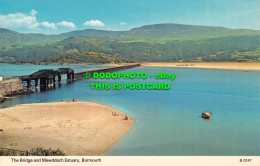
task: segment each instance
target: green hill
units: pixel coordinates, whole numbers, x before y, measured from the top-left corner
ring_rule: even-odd
[[[2,40],[11,42],[16,43],[33,43],[31,44],[46,43],[52,41],[58,41],[64,39],[65,37],[54,35],[48,35],[32,33],[19,33],[8,29],[2,28],[0,28],[0,40]]]
[[[74,31],[55,35],[31,34],[20,33],[6,29],[0,28],[0,62],[14,62],[19,61],[34,62],[45,59],[53,55],[70,54],[74,54],[84,52],[92,52],[108,54],[118,58],[125,58],[129,60],[146,61],[234,61],[238,61],[242,59],[249,61],[260,61],[260,30],[231,29],[220,27],[216,27],[174,24],[155,24],[153,25],[147,25],[135,28],[128,31],[110,31],[90,29]]]
[[[255,35],[260,35],[260,31],[252,30],[234,29],[230,29],[222,27],[202,26],[189,25],[177,24],[169,23],[167,24],[161,24],[147,25],[136,28],[134,28],[127,33],[127,35],[141,38],[152,39],[159,40],[157,39],[166,40],[194,40],[212,38],[216,38],[232,36],[236,36]]]
[[[82,36],[86,36],[105,37],[118,36],[123,34],[127,32],[125,31],[108,31],[102,30],[90,29],[86,29],[84,30],[78,30],[65,33],[63,33],[59,35],[56,36],[60,36],[58,37],[62,38],[77,37]]]
[[[57,41],[71,37],[89,37],[104,38],[113,37],[113,39],[123,40],[128,39],[144,39],[142,40],[152,39],[159,40],[157,39],[178,40],[193,40],[211,38],[215,38],[233,36],[258,35],[260,35],[260,31],[258,30],[235,29],[231,29],[220,27],[203,26],[187,25],[169,23],[165,24],[161,24],[147,25],[131,29],[130,31],[111,31],[91,29],[79,30],[69,32],[56,35],[49,35],[29,33],[19,33],[8,29],[0,28],[0,39],[3,40],[9,40],[9,41],[30,43],[34,42],[38,43],[43,42]]]
[[[37,64],[78,64],[82,64],[91,63],[91,64],[95,63],[99,64],[106,63],[131,63],[135,61],[132,61],[122,58],[115,57],[107,54],[92,52],[82,52],[80,53],[70,53],[58,55],[54,55],[36,63]]]

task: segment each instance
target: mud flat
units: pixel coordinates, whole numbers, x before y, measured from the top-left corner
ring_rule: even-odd
[[[195,63],[190,62],[184,63],[175,63],[163,62],[160,62],[156,63],[142,63],[142,66],[160,67],[177,67],[194,68],[200,68],[217,69],[223,69],[240,70],[260,70],[260,63],[253,63],[229,62],[217,63],[219,62],[205,62],[201,63],[193,62]]]

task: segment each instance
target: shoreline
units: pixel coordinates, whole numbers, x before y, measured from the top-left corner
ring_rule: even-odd
[[[260,70],[260,63],[256,62],[140,62],[141,66],[156,67],[174,67],[189,68],[214,69],[218,69],[237,70]],[[71,66],[82,65],[92,65],[111,66],[118,66],[126,64],[137,64],[135,63],[116,63],[118,64],[113,63],[109,64],[110,63],[102,64],[97,64],[86,63],[82,64],[62,64],[65,65]],[[60,64],[44,64],[47,65],[55,65],[60,66]],[[12,64],[15,65],[26,65],[24,64]],[[32,65],[41,65],[39,64],[29,64]],[[1,64],[10,64],[8,63],[0,63]]]
[[[112,64],[107,63],[105,64],[91,63],[78,63],[64,64],[40,64],[26,63],[17,64],[13,63],[0,63],[0,65],[34,65],[38,66],[42,65],[51,66],[56,66],[54,65],[59,66],[66,65],[71,66],[75,66],[80,65],[78,66],[83,65],[114,65]]]
[[[137,64],[135,63],[71,63],[57,64],[53,63],[55,64],[41,64],[25,63],[16,64],[14,63],[0,63],[0,65],[34,65],[39,66],[43,65],[48,66],[60,66],[64,65],[69,66],[78,66],[89,65],[93,65],[108,66],[116,66],[126,64]]]
[[[0,133],[0,139],[3,143],[1,147],[24,151],[39,147],[57,149],[59,149],[67,155],[88,156],[97,156],[102,155],[109,151],[113,145],[121,139],[132,127],[134,123],[133,118],[127,115],[128,120],[124,120],[126,114],[108,106],[90,102],[56,102],[53,103],[22,104],[7,108],[0,109],[0,119],[1,127],[4,131]],[[116,112],[116,115],[113,115],[112,112]]]
[[[179,63],[173,62],[154,62],[156,63],[151,62],[147,63],[142,63],[141,66],[150,67],[172,67],[189,68],[193,68],[212,69],[218,69],[237,70],[260,70],[260,63],[253,62],[251,63],[233,62],[195,62],[193,63],[189,62],[185,63],[183,62]]]

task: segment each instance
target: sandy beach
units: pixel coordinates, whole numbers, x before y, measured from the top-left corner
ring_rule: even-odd
[[[159,62],[157,63],[142,63],[142,66],[160,67],[177,67],[194,68],[200,68],[217,69],[223,69],[240,70],[260,70],[260,63],[242,63],[228,62],[218,63],[212,62],[194,63],[189,62],[185,63],[175,63],[163,62]]]
[[[101,155],[109,151],[112,146],[130,130],[134,123],[134,120],[128,115],[128,120],[124,120],[126,114],[107,106],[95,103],[85,102],[60,102],[56,103],[47,103],[27,104],[17,105],[13,107],[2,109],[0,109],[0,128],[5,131],[0,132],[0,140],[2,143],[1,147],[22,150],[30,150],[37,147],[49,148],[62,150],[67,155]],[[116,115],[112,115],[112,112],[116,112]]]

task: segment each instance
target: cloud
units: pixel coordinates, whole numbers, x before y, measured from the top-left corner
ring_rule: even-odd
[[[91,26],[101,26],[99,27],[105,26],[104,23],[98,20],[90,20],[92,21],[87,21],[82,25]]]
[[[126,25],[128,23],[125,22],[121,22],[120,25]]]
[[[0,21],[1,27],[8,28],[14,28],[12,27],[18,28],[22,28],[33,29],[37,28],[40,24],[38,23],[36,18],[35,15],[37,13],[34,9],[31,11],[31,15],[27,15],[23,13],[10,14],[6,15],[0,15]]]
[[[57,28],[55,24],[56,23],[50,23],[46,21],[45,21],[41,23],[41,26],[46,27],[46,28],[57,29]]]
[[[58,28],[59,27],[76,28],[75,24],[72,22],[63,21],[56,24],[57,23],[51,23],[47,21],[39,22],[37,20],[36,16],[38,12],[34,9],[32,9],[29,15],[24,13],[20,13],[20,12],[14,14],[0,15],[0,22],[1,28],[7,28],[15,30],[19,29],[27,32],[32,32],[40,31],[46,29],[50,29],[57,30]]]
[[[32,9],[30,13],[31,16],[35,16],[38,12],[36,10]]]
[[[62,26],[71,28],[75,28],[76,27],[74,23],[72,22],[63,21],[56,24],[58,26]]]

